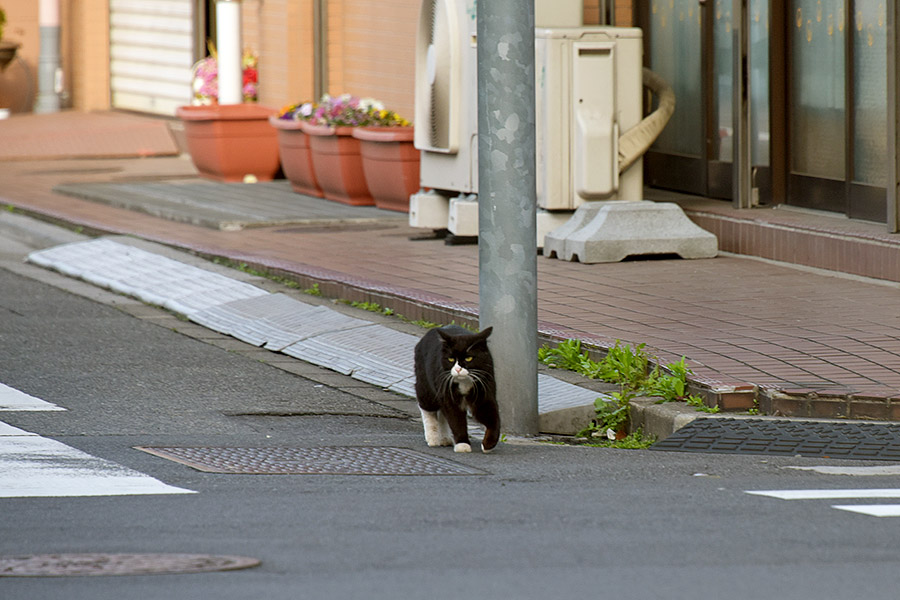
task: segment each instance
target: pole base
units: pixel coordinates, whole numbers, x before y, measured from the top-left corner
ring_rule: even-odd
[[[570,261],[577,261],[588,264],[620,261],[630,256],[674,254],[686,259],[711,258],[717,256],[717,238],[692,222],[677,204],[646,201],[601,201],[582,204],[566,224],[547,234],[544,245],[544,255]]]

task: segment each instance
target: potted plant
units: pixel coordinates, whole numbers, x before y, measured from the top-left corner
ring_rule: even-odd
[[[414,146],[414,129],[408,121],[392,111],[382,109],[375,114],[375,122],[369,125],[353,129],[353,136],[360,141],[363,169],[368,188],[379,208],[404,212],[409,212],[409,197],[420,189],[420,153]]]
[[[268,119],[277,111],[256,104],[257,90],[257,66],[255,54],[244,52],[242,61],[243,81],[243,104],[218,104],[218,68],[215,48],[210,47],[210,56],[198,62],[193,68],[193,81],[194,97],[190,106],[179,107],[175,113],[183,122],[187,147],[195,166],[203,177],[220,181],[233,182],[270,181],[277,174],[280,167],[276,132],[269,126]]]
[[[374,205],[375,201],[370,194],[363,171],[359,140],[352,136],[353,128],[372,123],[371,110],[382,108],[373,100],[360,98],[346,94],[336,97],[325,94],[316,106],[309,118],[300,122],[301,130],[310,136],[309,141],[315,175],[326,199],[353,205]]]
[[[316,106],[312,101],[301,104],[286,106],[278,114],[269,117],[270,124],[277,130],[277,134],[282,171],[291,184],[293,190],[299,193],[320,198],[325,196],[317,181],[314,169],[309,136],[301,130],[301,122],[310,119]]]

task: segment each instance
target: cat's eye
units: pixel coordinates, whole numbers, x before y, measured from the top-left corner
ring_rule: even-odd
[[[452,357],[448,357],[447,360],[450,363],[454,363],[455,361],[456,360]]]
[[[473,358],[472,356],[468,356],[466,357],[465,358],[465,362],[470,362],[474,359]]]

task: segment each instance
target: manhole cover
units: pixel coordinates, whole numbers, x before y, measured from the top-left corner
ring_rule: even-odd
[[[786,420],[713,418],[715,419],[697,419],[651,447],[652,450],[696,452],[765,454],[817,457],[900,461],[900,426],[895,424],[815,422]]]
[[[88,553],[86,554],[50,554],[19,556],[0,556],[0,577],[43,577],[136,575],[195,573],[243,569],[258,566],[261,561],[247,557],[180,554],[110,554]]]
[[[137,447],[142,451],[187,465],[205,472],[237,474],[321,474],[344,475],[485,475],[484,471],[465,466],[455,462],[402,448],[386,447],[247,448],[236,447]]]

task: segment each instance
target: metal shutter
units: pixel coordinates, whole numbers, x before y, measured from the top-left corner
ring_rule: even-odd
[[[194,61],[193,0],[110,0],[111,89],[113,107],[164,115],[174,115],[176,107],[189,104],[192,96],[190,71]]]

